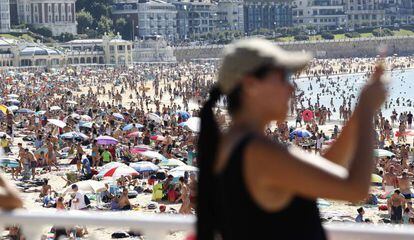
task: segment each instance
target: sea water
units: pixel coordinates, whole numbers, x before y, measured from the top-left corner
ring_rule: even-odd
[[[347,74],[345,75],[337,75],[320,77],[320,82],[314,77],[309,80],[308,78],[301,78],[296,80],[298,93],[299,92],[303,91],[305,100],[303,104],[306,109],[308,105],[307,99],[310,98],[311,104],[315,104],[317,99],[317,94],[320,94],[320,104],[333,110],[330,103],[332,97],[336,112],[333,112],[331,119],[339,119],[339,108],[343,101],[343,96],[345,96],[347,105],[349,96],[353,95],[356,97],[351,99],[351,107],[354,108],[361,90],[367,80],[364,74]],[[386,109],[383,105],[382,109],[383,115],[388,118],[391,116],[393,110],[395,109],[398,113],[406,111],[411,111],[414,115],[414,69],[407,70],[396,70],[390,73],[391,81],[387,87],[389,91],[389,95],[387,99],[388,104],[392,101],[391,107]],[[331,94],[326,92],[327,87],[335,92]],[[398,107],[396,102],[397,98],[399,98],[400,103]],[[333,88],[328,82],[334,82]],[[325,89],[325,93],[321,93],[323,89]],[[411,102],[411,107],[409,106],[408,102]],[[326,87],[321,87],[322,83]],[[312,89],[310,89],[310,84],[312,85]]]

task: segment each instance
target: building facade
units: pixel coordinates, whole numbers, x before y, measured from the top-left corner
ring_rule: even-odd
[[[49,28],[54,36],[57,36],[63,33],[70,33],[75,35],[77,34],[76,21],[76,12],[75,0],[17,0],[17,8],[19,24],[32,24],[37,27],[45,27]]]
[[[133,61],[136,62],[177,62],[173,52],[173,49],[170,47],[162,36],[149,36],[143,38],[145,39],[138,40],[134,42],[133,55]]]
[[[10,31],[10,4],[9,0],[0,0],[0,32],[4,33]]]
[[[306,27],[311,26],[315,27],[317,31],[326,30],[334,30],[340,27],[343,27],[347,25],[347,16],[345,13],[345,4],[344,0],[296,0],[292,2],[293,8],[292,15],[293,13],[293,20],[294,24],[299,26]]]
[[[35,66],[40,67],[56,67],[61,66],[64,62],[64,53],[56,49],[50,48],[40,43],[32,43],[26,42],[22,40],[17,40],[2,38],[0,38],[0,67],[31,67]]]
[[[160,0],[141,0],[133,2],[129,1],[118,2],[112,6],[114,18],[122,17],[131,23],[133,35],[140,38],[153,35],[162,35],[169,40],[175,40],[177,37],[177,12],[174,5]]]
[[[108,35],[104,35],[101,39],[94,39],[74,40],[61,44],[60,46],[63,50],[65,57],[66,64],[70,65],[85,64],[100,64],[117,65],[115,66],[124,65],[130,65],[133,63],[132,56],[132,42],[128,41],[122,39],[120,35],[113,37]]]
[[[347,26],[352,29],[364,27],[370,27],[383,26],[389,24],[386,20],[386,12],[384,8],[383,0],[345,0],[345,12],[347,16]]]
[[[217,23],[218,19],[217,10],[218,12],[217,4],[209,1],[203,0],[177,0],[170,2],[175,5],[177,10],[177,29],[178,35],[180,39],[186,39],[190,36],[208,32],[212,32],[217,30]]]
[[[254,30],[265,29],[274,30],[280,27],[288,27],[292,26],[292,7],[289,3],[285,2],[277,1],[262,1],[246,0],[244,4],[244,28],[246,33],[251,34]]]
[[[244,32],[244,12],[243,1],[241,0],[224,0],[218,2],[217,12],[218,18],[217,26],[218,30],[222,31],[225,30],[232,30]]]

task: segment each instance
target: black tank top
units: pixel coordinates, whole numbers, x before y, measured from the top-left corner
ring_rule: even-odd
[[[315,201],[305,199],[297,196],[292,199],[288,206],[281,210],[276,212],[267,212],[257,205],[255,201],[250,194],[246,187],[243,172],[243,166],[244,162],[243,155],[246,146],[253,136],[249,135],[242,139],[232,153],[225,169],[219,174],[215,176],[213,182],[215,190],[214,214],[216,229],[224,240],[235,239],[264,239],[275,240],[280,239],[303,240],[325,240],[326,236],[322,227],[318,209]]]

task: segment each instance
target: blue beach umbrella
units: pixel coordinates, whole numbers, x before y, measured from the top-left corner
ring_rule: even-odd
[[[308,138],[312,136],[312,132],[311,134],[309,131],[301,129],[297,129],[293,131],[289,135],[291,139],[295,137],[294,136],[305,138]]]

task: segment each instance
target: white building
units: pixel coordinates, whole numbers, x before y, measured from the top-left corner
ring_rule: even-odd
[[[177,62],[173,52],[173,49],[170,47],[162,36],[151,36],[149,37],[143,37],[145,38],[134,42],[133,57],[133,62]]]
[[[9,32],[10,30],[10,5],[9,0],[0,0],[0,32],[4,33],[5,32]]]
[[[218,8],[217,12],[218,18],[218,28],[221,30],[234,30],[244,32],[244,12],[243,1],[241,0],[220,0],[218,3]]]
[[[76,0],[18,0],[17,6],[18,18],[20,24],[24,23],[31,24],[38,27],[45,27],[49,28],[52,32],[55,37],[63,33],[71,33],[77,35],[75,5]]]
[[[345,12],[344,0],[295,0],[292,2],[293,6],[293,21],[295,25],[304,26],[302,27],[313,26],[318,30],[330,30],[345,26],[347,25],[347,16]]]
[[[112,12],[115,18],[124,18],[132,24],[131,34],[140,38],[153,35],[161,35],[170,40],[173,40],[177,38],[177,12],[175,6],[162,0],[137,0],[133,1],[128,0],[118,1],[112,6]]]
[[[120,35],[112,37],[107,35],[103,35],[102,39],[92,39],[74,40],[64,43],[60,45],[64,50],[66,62],[68,65],[87,64],[98,64],[121,65],[128,65],[132,64],[132,42],[128,41],[122,39]]]

